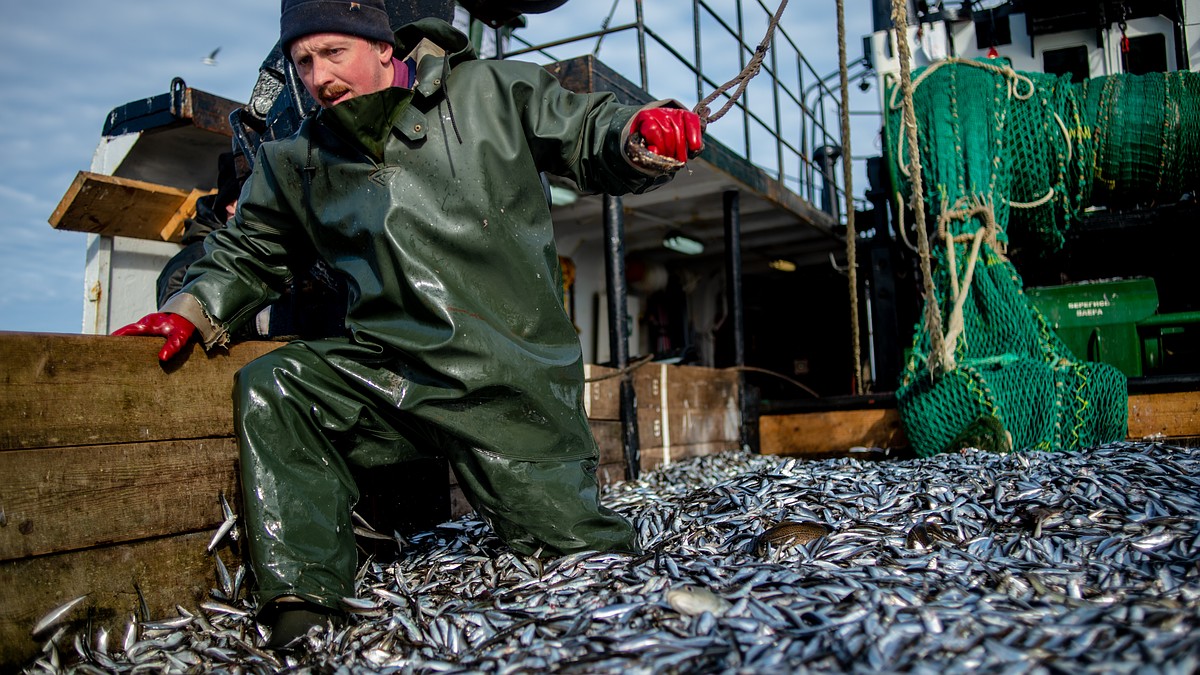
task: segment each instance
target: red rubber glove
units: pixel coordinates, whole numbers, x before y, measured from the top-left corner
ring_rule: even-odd
[[[653,108],[639,111],[632,120],[631,133],[638,133],[643,137],[647,149],[656,154],[684,162],[703,148],[701,123],[698,115],[688,110],[669,108]]]
[[[160,336],[166,338],[166,342],[159,354],[160,361],[166,361],[178,354],[191,338],[195,331],[195,326],[189,321],[178,314],[166,313],[152,313],[133,323],[118,329],[112,334],[118,336]]]

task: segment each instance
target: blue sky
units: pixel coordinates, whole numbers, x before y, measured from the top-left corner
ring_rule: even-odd
[[[47,220],[78,171],[89,169],[106,115],[116,106],[166,92],[173,77],[182,77],[189,86],[239,101],[247,99],[263,59],[278,37],[278,0],[207,0],[198,3],[175,0],[60,0],[55,2],[7,3],[0,30],[0,178],[0,330],[75,333],[81,330],[86,235],[51,229]],[[828,74],[837,68],[835,0],[791,0],[783,24],[818,73]],[[613,4],[607,0],[572,0],[554,13],[529,16],[530,26],[521,34],[535,42],[597,30]],[[649,0],[645,3],[648,23],[660,32],[690,33],[691,2],[683,0]],[[849,59],[861,57],[861,37],[871,30],[869,0],[846,0]],[[652,95],[678,97],[689,106],[695,103],[695,91],[664,91],[651,81]],[[606,43],[599,57],[620,70],[616,42]],[[631,20],[633,0],[620,0],[614,24]],[[705,55],[705,71],[720,74],[719,54]],[[590,44],[556,53],[562,59],[590,51]],[[220,46],[217,66],[204,65],[203,58]],[[871,152],[855,137],[854,154]],[[712,6],[733,5],[733,0],[708,0]],[[737,73],[737,63],[729,63],[728,78]],[[763,0],[763,5],[773,9],[778,0]],[[854,191],[860,196],[866,186],[857,185]],[[744,0],[752,8],[756,0]]]

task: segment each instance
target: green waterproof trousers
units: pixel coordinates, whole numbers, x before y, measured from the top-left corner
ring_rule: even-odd
[[[599,504],[596,476],[597,455],[536,460],[506,458],[466,441],[488,431],[472,424],[472,415],[438,415],[436,402],[400,410],[390,400],[395,390],[375,387],[361,378],[365,365],[343,360],[353,346],[337,340],[290,343],[255,360],[239,371],[235,391],[235,422],[240,444],[243,509],[251,563],[257,579],[261,606],[284,595],[294,595],[328,607],[339,608],[341,598],[353,596],[357,559],[351,512],[360,495],[352,476],[352,467],[402,472],[404,461],[438,454],[448,459],[469,502],[507,544],[520,554],[565,554],[586,550],[637,551],[633,529],[625,519]],[[493,435],[505,434],[504,428],[491,428]]]

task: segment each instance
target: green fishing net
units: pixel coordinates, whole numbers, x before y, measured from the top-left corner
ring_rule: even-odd
[[[1127,386],[1124,374],[1108,364],[1081,361],[1070,352],[1023,291],[1022,278],[1004,255],[1010,226],[1024,228],[1032,240],[1053,251],[1063,246],[1067,231],[1090,205],[1128,206],[1196,187],[1200,172],[1200,74],[1185,72],[1109,76],[1074,85],[1067,76],[1015,72],[1002,60],[948,60],[912,73],[925,212],[931,229],[931,265],[940,329],[936,340],[928,320],[920,321],[896,397],[902,422],[915,451],[925,456],[969,446],[997,450],[1070,450],[1124,438],[1127,427]],[[890,86],[885,128],[890,170],[907,204],[912,191],[898,84]]]

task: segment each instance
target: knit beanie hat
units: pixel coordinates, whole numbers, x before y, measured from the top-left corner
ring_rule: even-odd
[[[394,44],[394,36],[390,26],[389,17],[383,0],[282,0],[280,24],[280,42],[286,52],[293,40],[316,33],[339,33]]]

